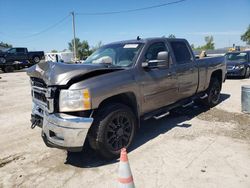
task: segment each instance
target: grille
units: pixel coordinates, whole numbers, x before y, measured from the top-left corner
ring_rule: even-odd
[[[54,90],[50,87],[47,86],[45,82],[41,79],[32,77],[31,80],[32,90],[32,94],[33,100],[44,108],[44,107],[49,111],[47,112],[52,113],[54,110]]]
[[[47,104],[47,99],[45,95],[45,93],[41,93],[34,91],[34,98],[38,100],[43,102],[43,103]]]
[[[34,86],[42,88],[47,88],[47,87],[46,83],[41,79],[37,78],[32,77],[34,78],[31,78],[32,84],[32,86]]]

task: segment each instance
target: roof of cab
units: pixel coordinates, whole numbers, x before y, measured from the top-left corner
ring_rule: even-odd
[[[121,44],[136,43],[142,43],[142,44],[152,41],[158,41],[160,39],[164,39],[170,41],[182,41],[187,39],[177,38],[173,38],[159,37],[155,37],[153,38],[140,38],[138,41],[137,39],[127,40],[119,41],[110,43],[107,45],[114,44]]]

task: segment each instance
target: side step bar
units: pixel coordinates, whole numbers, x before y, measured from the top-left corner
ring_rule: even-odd
[[[170,114],[171,113],[168,112],[164,113],[158,116],[153,116],[155,120],[156,119],[157,120],[162,118]]]
[[[200,97],[200,99],[204,99],[209,96],[205,93],[204,95]]]
[[[195,102],[193,101],[190,102],[181,106],[184,108],[186,108],[186,107],[191,105]]]

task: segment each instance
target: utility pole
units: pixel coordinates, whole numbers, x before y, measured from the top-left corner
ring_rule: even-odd
[[[74,50],[73,48],[74,61],[78,60],[77,59],[76,48],[76,44],[75,29],[75,14],[73,10],[71,13],[72,17],[72,21],[73,33],[73,46]]]

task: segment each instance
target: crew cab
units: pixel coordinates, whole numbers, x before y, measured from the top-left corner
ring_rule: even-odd
[[[233,52],[230,52],[226,54],[227,73],[227,76],[230,77],[234,77],[236,76],[245,78],[249,78],[250,74],[250,51],[237,51]]]
[[[14,47],[16,48],[11,48],[3,52],[0,52],[0,68],[5,72],[11,72],[15,70],[16,69],[20,69],[25,67],[28,66],[28,67],[40,62],[40,60],[44,59],[44,52],[42,51],[33,51],[29,52],[27,48],[19,47]]]
[[[110,159],[118,156],[121,148],[130,146],[137,130],[140,126],[140,121],[152,118],[159,119],[167,115],[175,108],[189,106],[196,100],[202,100],[205,105],[212,107],[219,103],[222,84],[225,80],[226,68],[224,57],[205,58],[196,60],[189,44],[185,39],[155,38],[149,38],[117,42],[105,45],[100,48],[87,58],[83,64],[76,64],[40,63],[28,69],[26,74],[30,75],[33,105],[31,118],[32,128],[38,126],[42,128],[42,137],[47,146],[73,151],[81,151],[85,142],[88,141],[91,147],[104,157]]]

